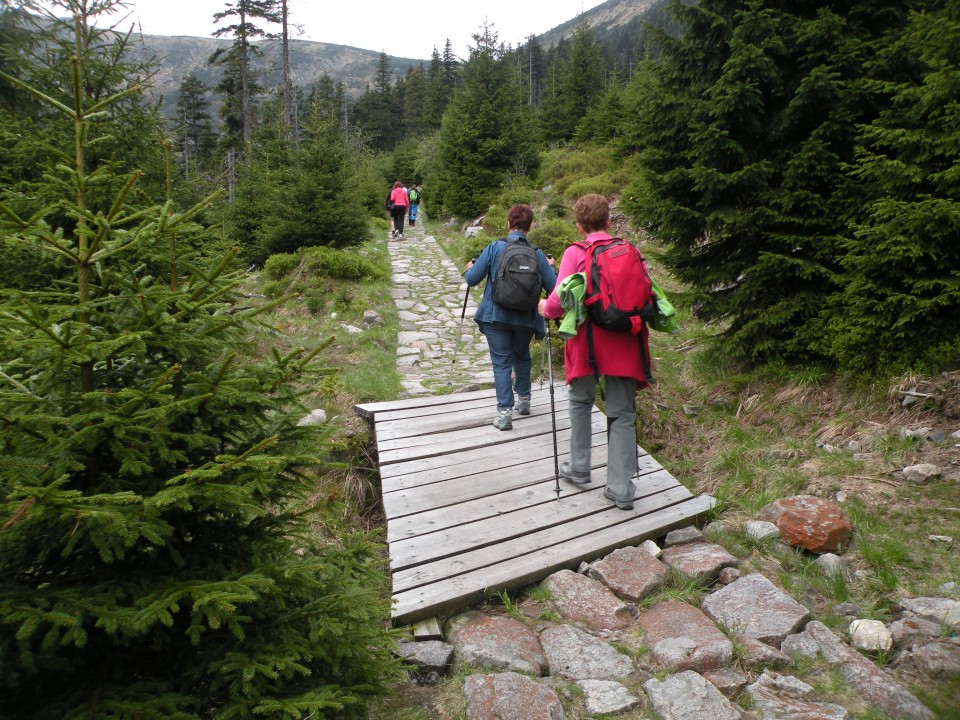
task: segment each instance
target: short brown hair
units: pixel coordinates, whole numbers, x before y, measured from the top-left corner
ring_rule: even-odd
[[[397,182],[396,180],[392,187],[394,188],[403,187],[403,186],[402,182],[398,180]]]
[[[508,226],[511,229],[516,229],[525,232],[529,232],[533,219],[533,212],[531,207],[526,204],[515,204],[509,209],[507,214]]]
[[[605,197],[599,194],[589,194],[579,198],[574,205],[573,210],[576,222],[582,229],[588,233],[605,230],[610,217],[609,205]]]

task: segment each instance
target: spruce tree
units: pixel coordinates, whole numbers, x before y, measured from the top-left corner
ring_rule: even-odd
[[[871,122],[878,109],[864,90],[865,63],[902,23],[908,2],[875,7],[870,4],[827,3],[814,10],[805,2],[734,2],[730,0],[705,0],[693,6],[674,1],[671,8],[686,30],[678,40],[660,33],[662,62],[645,68],[630,85],[635,121],[627,143],[635,143],[642,174],[629,190],[626,204],[637,222],[653,227],[670,243],[665,259],[679,276],[695,289],[701,311],[710,318],[727,322],[728,347],[737,355],[757,360],[778,356],[799,359],[813,355],[807,336],[829,295],[838,288],[839,249],[858,201],[845,168],[853,161],[858,123]]]
[[[413,138],[420,134],[425,128],[425,119],[424,114],[427,91],[425,71],[422,65],[417,68],[410,67],[405,77],[403,100],[403,129],[405,138]]]
[[[423,117],[426,128],[433,130],[439,129],[442,119],[443,113],[450,100],[450,96],[444,89],[442,74],[442,65],[439,53],[434,47],[426,77],[426,86],[423,113]]]
[[[815,327],[811,340],[819,349],[845,367],[865,369],[884,362],[907,368],[921,361],[955,364],[960,356],[960,189],[957,181],[960,156],[960,9],[954,2],[928,2],[922,12],[915,12],[897,40],[881,47],[871,65],[869,90],[883,109],[871,124],[861,129],[856,162],[851,171],[861,203],[856,210],[851,232],[842,240],[842,289],[829,299],[823,325]]]
[[[206,96],[208,89],[206,85],[193,74],[188,74],[181,83],[176,106],[177,111],[176,132],[179,139],[178,145],[180,164],[183,174],[188,177],[204,169],[216,146],[216,138],[211,127],[210,103]]]
[[[211,64],[226,67],[228,77],[216,87],[228,98],[238,121],[240,133],[233,149],[249,150],[255,118],[255,97],[263,91],[256,81],[257,74],[252,65],[252,59],[262,53],[255,43],[258,39],[270,37],[270,33],[259,23],[280,23],[284,20],[277,6],[277,0],[236,0],[226,3],[226,9],[214,14],[214,22],[228,21],[228,25],[215,29],[214,37],[232,36],[233,42],[228,50],[216,50],[209,60]]]
[[[90,99],[84,80],[96,53],[109,53],[113,46],[89,42],[95,19],[87,11],[109,9],[113,3],[64,0],[62,8],[76,16],[70,102],[63,102],[7,74],[2,79],[35,97],[75,130],[63,147],[56,134],[44,140],[60,160],[28,205],[7,191],[0,200],[3,233],[17,242],[36,242],[66,260],[72,272],[44,291],[5,293],[0,300],[0,555],[0,688],[4,718],[39,720],[73,718],[363,718],[367,699],[382,693],[392,645],[381,625],[388,611],[382,576],[374,571],[377,549],[363,536],[316,523],[309,474],[319,464],[317,431],[297,427],[299,382],[310,378],[323,345],[259,361],[246,340],[255,310],[241,308],[229,256],[207,265],[184,251],[185,240],[200,229],[191,222],[210,199],[182,213],[143,201],[136,172],[118,174],[115,165],[90,166],[87,148],[106,143],[104,115],[119,111],[141,91],[136,83]],[[159,146],[142,144],[137,157],[156,155]],[[108,190],[113,200],[98,205]]]
[[[520,96],[519,87],[511,68],[504,62],[504,48],[488,25],[473,38],[477,43],[462,71],[462,84],[445,113],[437,144],[437,162],[431,190],[445,212],[462,216],[476,215],[485,209],[503,183],[513,174],[532,172],[537,166],[537,145],[531,130],[534,126],[531,110]]]
[[[388,55],[384,52],[380,52],[373,88],[368,90],[357,102],[354,109],[355,122],[360,125],[368,136],[372,147],[381,150],[390,150],[401,140],[403,128],[402,123],[402,96],[393,84],[393,76]]]

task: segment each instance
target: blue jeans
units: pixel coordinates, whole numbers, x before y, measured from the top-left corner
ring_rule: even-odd
[[[534,333],[534,328],[499,322],[481,322],[480,329],[486,338],[492,362],[497,398],[498,410],[514,407],[514,391],[520,395],[529,395],[531,391],[530,373],[531,369],[530,342]],[[515,378],[511,389],[511,372]]]
[[[409,221],[414,222],[417,216],[418,204],[411,204],[409,211]]]

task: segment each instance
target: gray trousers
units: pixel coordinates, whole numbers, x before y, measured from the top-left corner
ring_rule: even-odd
[[[638,469],[637,456],[635,396],[637,380],[631,378],[604,376],[605,409],[607,418],[608,448],[607,478],[606,485],[609,491],[617,500],[627,501],[634,499],[636,488],[633,479]],[[595,398],[596,376],[591,374],[574,379],[569,384],[569,415],[571,424],[570,459],[572,470],[585,472],[591,469],[591,417]]]

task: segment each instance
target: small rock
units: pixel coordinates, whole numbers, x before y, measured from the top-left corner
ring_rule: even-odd
[[[953,539],[951,536],[941,535],[928,535],[927,539],[932,542],[945,544],[949,545],[953,543]]]
[[[586,712],[592,715],[604,715],[620,713],[632,708],[640,702],[639,698],[631,693],[626,687],[616,681],[587,679],[578,682],[584,693]]]
[[[743,575],[739,569],[732,567],[726,567],[721,570],[718,579],[718,583],[722,585],[728,585],[740,579]]]
[[[860,619],[854,621],[849,628],[851,646],[860,650],[872,653],[885,652],[891,649],[893,645],[893,637],[882,621],[867,619]]]
[[[858,616],[862,614],[862,608],[857,604],[849,602],[844,602],[836,605],[833,609],[834,613],[840,616]]]
[[[664,547],[670,547],[698,541],[703,539],[702,533],[696,527],[691,526],[682,528],[669,532],[666,537],[664,543]]]
[[[838,555],[831,553],[825,553],[817,558],[816,563],[822,572],[824,576],[830,577],[837,576],[846,577],[846,566],[843,561]]]
[[[902,472],[905,479],[913,483],[922,484],[941,476],[942,472],[938,466],[930,463],[921,463],[903,468]]]
[[[780,532],[775,524],[765,521],[747,521],[744,526],[747,536],[757,541],[761,541],[767,538],[780,536]]]
[[[372,310],[366,310],[363,315],[363,323],[373,325],[378,325],[383,323],[383,319],[381,315],[377,312]]]
[[[297,421],[297,426],[301,427],[308,426],[314,426],[321,425],[327,422],[328,417],[326,411],[322,409],[314,409],[309,414]]]
[[[660,557],[662,553],[662,549],[652,540],[647,540],[637,547],[653,557]]]

